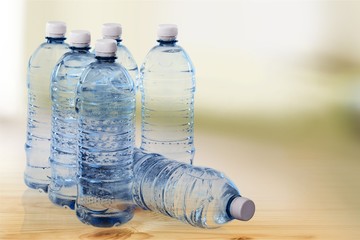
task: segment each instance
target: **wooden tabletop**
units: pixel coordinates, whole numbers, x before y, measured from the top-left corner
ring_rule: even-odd
[[[82,224],[75,216],[73,211],[52,205],[46,195],[27,188],[23,182],[23,174],[25,163],[24,145],[25,129],[21,122],[2,121],[0,128],[0,145],[1,149],[0,172],[0,239],[236,239],[240,240],[257,239],[291,240],[300,239],[353,240],[360,239],[360,146],[357,141],[331,140],[331,136],[323,136],[324,141],[319,138],[303,142],[291,141],[278,141],[266,139],[256,139],[240,134],[215,131],[208,129],[198,129],[196,133],[196,145],[197,149],[195,164],[205,166],[213,167],[225,173],[238,187],[243,195],[254,200],[256,207],[255,217],[248,222],[233,221],[224,225],[220,228],[211,230],[195,228],[178,221],[149,211],[137,210],[133,220],[119,227],[107,229],[96,228]]]

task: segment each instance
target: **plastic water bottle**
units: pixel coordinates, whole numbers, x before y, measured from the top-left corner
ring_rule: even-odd
[[[158,154],[145,154],[140,149],[135,149],[134,154],[134,173],[135,177],[133,187],[133,197],[136,204],[144,209],[152,210],[180,220],[197,227],[208,228],[215,228],[234,219],[247,221],[254,215],[255,209],[254,202],[241,196],[235,185],[223,174],[211,168],[207,168],[195,167],[191,165],[168,159]]]
[[[166,24],[159,26],[158,31],[159,45],[153,47],[147,55],[140,70],[140,88],[142,96],[142,129],[141,150],[147,153],[155,152],[163,155],[168,158],[183,162],[192,164],[195,152],[194,143],[194,103],[195,81],[195,71],[192,63],[189,57],[183,48],[176,44],[176,39],[178,30],[176,25]]]
[[[95,49],[97,61],[89,65],[83,72],[77,92],[76,107],[78,114],[78,129],[79,133],[78,152],[78,188],[76,204],[76,213],[79,219],[84,223],[99,227],[110,227],[119,225],[128,221],[133,217],[134,205],[132,199],[133,167],[133,153],[135,138],[135,91],[133,82],[129,74],[122,66],[115,62],[115,55],[117,48],[115,40],[103,39],[97,41]]]
[[[64,54],[54,69],[52,77],[51,88],[52,110],[52,125],[50,164],[51,168],[51,182],[49,186],[49,199],[54,203],[58,205],[74,209],[77,191],[76,182],[77,156],[77,129],[78,125],[77,120],[77,115],[75,111],[75,100],[77,87],[80,77],[86,66],[95,61],[95,55],[89,52],[90,46],[90,32],[82,30],[75,30],[70,33],[69,41],[71,51]]]
[[[29,61],[27,73],[28,103],[27,135],[25,144],[26,158],[26,167],[24,175],[24,180],[26,185],[31,188],[38,189],[47,193],[48,185],[50,182],[50,167],[48,159],[50,154],[51,120],[51,111],[50,88],[51,74],[54,67],[59,59],[65,52],[69,51],[68,45],[64,43],[66,30],[66,25],[62,22],[51,21],[46,23],[46,41],[40,45],[32,55]]]
[[[113,39],[117,41],[117,50],[116,54],[117,58],[116,61],[120,64],[128,71],[130,75],[133,80],[136,90],[137,90],[138,86],[138,79],[137,81],[138,73],[138,67],[136,62],[127,47],[122,44],[122,38],[121,40],[122,31],[122,27],[120,24],[114,23],[106,23],[102,25],[102,31],[103,39]]]

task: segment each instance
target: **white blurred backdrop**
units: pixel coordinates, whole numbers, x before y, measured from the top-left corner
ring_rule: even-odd
[[[23,62],[24,52],[24,1],[20,0],[13,0],[9,1],[0,1],[0,28],[2,33],[0,39],[1,53],[0,62],[1,68],[0,107],[0,122],[4,119],[10,119],[18,117],[23,114],[24,103],[25,75],[25,71],[26,67]]]
[[[304,114],[325,111],[329,108],[347,102],[358,79],[360,62],[360,35],[357,31],[360,27],[360,2],[352,1],[213,1],[190,0],[176,1],[156,0],[152,1],[138,0],[26,0],[1,1],[2,53],[2,86],[0,90],[0,119],[26,119],[26,73],[27,61],[31,54],[44,39],[45,23],[49,20],[61,20],[67,23],[69,31],[75,29],[87,29],[91,31],[93,43],[101,36],[101,24],[107,22],[117,22],[123,25],[123,43],[130,49],[139,65],[151,47],[156,44],[156,28],[159,23],[176,23],[179,27],[179,44],[186,49],[193,61],[197,71],[197,89],[195,103],[196,110],[200,122],[202,115],[235,119],[245,116],[269,116],[273,117]]]
[[[191,0],[175,1],[155,0],[151,1],[139,0],[13,0],[1,2],[1,27],[3,34],[1,38],[2,53],[1,62],[2,85],[0,89],[0,123],[9,120],[25,125],[26,115],[26,74],[27,62],[32,53],[44,39],[46,20],[62,20],[68,24],[68,32],[74,29],[86,29],[91,31],[93,44],[101,35],[101,24],[107,22],[117,22],[123,25],[123,43],[130,49],[139,65],[151,47],[156,44],[156,28],[159,23],[177,23],[179,28],[179,44],[185,48],[192,59],[197,71],[197,88],[195,100],[196,122],[197,128],[206,127],[217,130],[226,129],[233,134],[236,129],[241,135],[250,128],[268,135],[263,128],[274,129],[273,123],[281,130],[281,126],[284,122],[290,125],[299,121],[314,121],[308,118],[318,118],[320,122],[340,115],[339,127],[358,125],[358,119],[354,118],[358,113],[359,100],[360,34],[360,2],[354,1],[230,1],[211,1]]]

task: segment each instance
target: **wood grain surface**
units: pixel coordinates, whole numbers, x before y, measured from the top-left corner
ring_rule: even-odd
[[[360,147],[355,144],[338,144],[334,141],[321,144],[317,141],[301,144],[294,144],[281,142],[253,140],[235,135],[198,129],[196,137],[197,152],[194,164],[213,167],[225,173],[239,188],[242,194],[254,200],[257,209],[254,218],[248,222],[233,221],[217,229],[199,229],[170,218],[148,211],[138,209],[132,221],[119,227],[107,229],[96,228],[82,224],[75,216],[73,211],[54,206],[49,201],[46,195],[27,188],[22,181],[25,162],[24,148],[25,130],[21,123],[1,122],[0,133],[1,158],[0,165],[0,239],[200,239],[231,239],[245,240],[256,239],[291,240],[300,239],[353,240],[360,239]]]

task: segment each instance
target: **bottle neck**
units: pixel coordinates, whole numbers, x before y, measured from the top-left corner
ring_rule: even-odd
[[[63,42],[67,39],[64,37],[56,37],[58,38],[50,37],[46,37],[47,43],[54,44],[60,44],[65,43]]]
[[[117,57],[115,56],[106,57],[102,56],[97,56],[95,57],[99,63],[114,63]]]
[[[234,218],[231,214],[230,210],[231,204],[235,198],[239,197],[239,195],[234,195],[230,197],[227,203],[226,208],[226,212],[229,218],[230,219],[234,219]]]
[[[176,46],[177,39],[176,41],[176,39],[170,40],[163,40],[160,39],[156,41],[159,42],[159,46]]]
[[[88,53],[90,49],[90,47],[88,46],[84,47],[80,47],[70,46],[70,50],[71,48],[72,52],[81,53]]]

